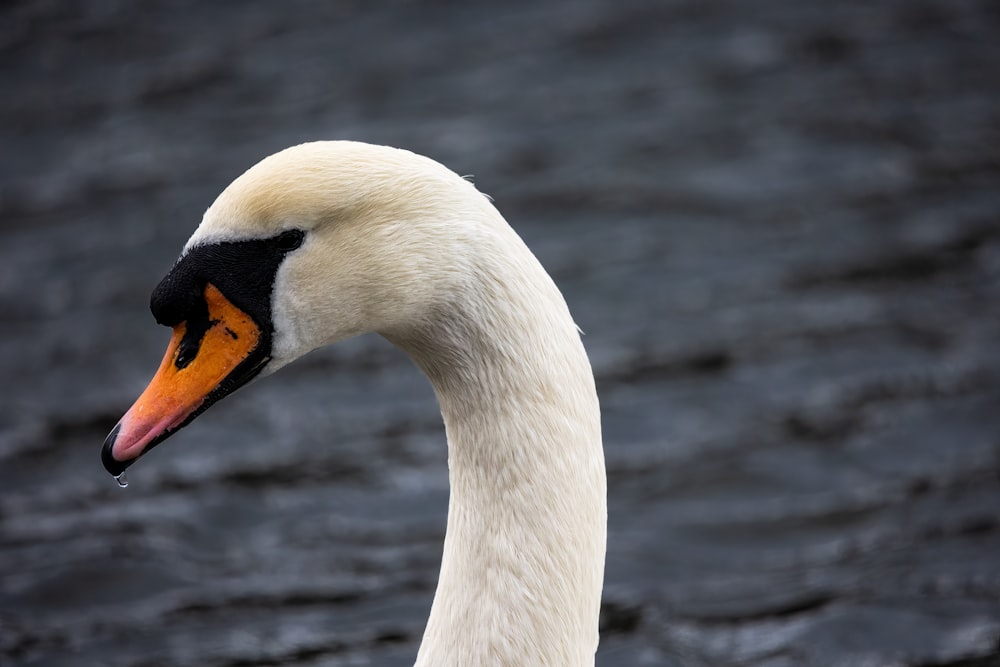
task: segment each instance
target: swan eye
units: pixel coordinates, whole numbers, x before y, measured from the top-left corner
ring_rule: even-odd
[[[290,251],[296,249],[301,246],[305,235],[303,231],[297,229],[293,229],[281,233],[277,238],[277,244],[280,249],[284,251]]]

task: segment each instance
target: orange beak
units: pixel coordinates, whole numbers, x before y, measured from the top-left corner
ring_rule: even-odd
[[[239,365],[245,361],[257,347],[261,334],[259,327],[247,314],[234,305],[212,284],[205,286],[204,296],[208,314],[208,327],[200,341],[194,341],[194,357],[190,359],[191,342],[185,340],[189,323],[183,322],[174,327],[172,337],[160,366],[150,383],[105,441],[102,457],[105,467],[113,474],[118,474],[147,450],[190,421],[206,407],[226,393],[221,386]],[[234,389],[243,382],[238,382],[228,389]]]

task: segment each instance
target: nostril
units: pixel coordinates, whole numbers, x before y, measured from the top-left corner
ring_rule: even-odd
[[[189,365],[194,359],[198,351],[198,345],[185,337],[179,347],[177,355],[175,359],[175,366],[179,371]]]

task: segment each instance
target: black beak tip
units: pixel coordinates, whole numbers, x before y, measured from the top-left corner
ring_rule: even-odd
[[[109,434],[104,442],[101,453],[101,459],[104,466],[108,473],[116,477],[122,474],[132,461],[121,462],[114,458],[112,454],[112,449],[121,428],[120,422]]]

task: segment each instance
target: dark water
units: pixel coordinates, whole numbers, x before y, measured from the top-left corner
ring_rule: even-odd
[[[446,2],[7,3],[0,13],[0,381],[0,665],[123,666],[407,665],[415,655],[436,579],[447,497],[444,437],[430,387],[401,354],[373,336],[324,350],[220,404],[131,470],[131,487],[121,491],[99,465],[100,442],[155,370],[168,336],[147,313],[147,298],[220,188],[263,155],[304,139],[351,138],[409,147],[474,176],[554,274],[584,331],[603,399],[610,495],[610,536],[600,665],[885,666],[1000,665],[1000,14],[994,1],[564,1],[497,4],[493,9]]]

